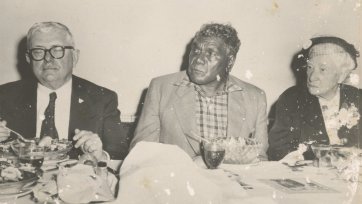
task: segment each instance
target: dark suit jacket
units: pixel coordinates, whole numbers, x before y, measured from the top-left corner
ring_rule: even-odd
[[[296,150],[298,147],[299,143],[315,140],[319,143],[325,144],[329,144],[329,139],[326,130],[318,98],[309,93],[306,87],[299,87],[295,86],[290,88],[283,93],[278,100],[276,106],[276,120],[269,134],[269,143],[268,156],[270,160],[279,160],[281,159],[290,152]],[[362,91],[352,86],[345,85],[341,85],[340,90],[340,108],[347,105],[349,107],[353,104],[358,108],[361,116],[362,104],[360,101],[362,98]],[[362,147],[362,142],[360,130],[362,130],[362,123],[360,119],[357,125],[349,129],[343,126],[339,129],[338,134],[340,138],[347,138],[347,146],[357,146]],[[307,159],[313,159],[314,157],[313,153],[309,150],[303,155]]]
[[[117,94],[112,91],[94,84],[77,76],[73,76],[70,114],[68,139],[72,140],[76,128],[83,130],[91,131],[98,134],[103,143],[103,149],[109,153],[112,159],[123,159],[126,155],[128,151],[128,144],[120,122],[120,113],[117,108],[118,104]],[[7,121],[7,126],[12,129],[18,132],[27,138],[32,138],[36,137],[37,81],[21,80],[19,81],[11,82],[0,86],[0,118]],[[71,158],[75,158],[82,152],[78,149],[73,148],[70,154]]]

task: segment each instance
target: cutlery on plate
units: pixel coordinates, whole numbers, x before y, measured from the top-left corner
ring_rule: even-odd
[[[11,132],[12,132],[16,135],[18,139],[22,140],[24,142],[36,142],[33,140],[25,139],[21,134],[5,126],[4,127],[4,128]],[[2,142],[5,142],[6,141],[7,143],[6,139],[5,141]]]

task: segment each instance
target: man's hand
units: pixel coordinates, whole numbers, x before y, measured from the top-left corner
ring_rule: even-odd
[[[0,121],[0,142],[5,141],[10,136],[10,132],[6,127],[6,121]]]
[[[81,148],[84,153],[89,153],[93,155],[97,160],[101,160],[104,159],[105,156],[103,155],[102,142],[97,134],[94,133],[90,131],[76,129],[75,131],[75,135],[73,138],[73,140],[77,141],[75,145],[75,149],[76,148],[82,147]]]

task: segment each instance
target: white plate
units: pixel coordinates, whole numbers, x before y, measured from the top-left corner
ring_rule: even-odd
[[[27,189],[29,190],[22,191],[18,193],[10,194],[0,194],[0,198],[7,197],[13,197],[11,196],[21,197],[26,195],[32,192],[34,190],[32,189]]]
[[[57,160],[46,160],[43,162],[43,166],[49,166],[54,165],[54,166],[61,162],[63,162],[69,160],[69,156],[67,156],[63,159]]]
[[[4,194],[0,193],[0,198],[6,197],[10,197],[15,196],[20,197],[28,194],[32,192],[34,188],[37,184],[37,182],[35,182],[35,183],[30,186],[29,186],[24,190],[20,190],[19,192],[15,193],[6,193]]]

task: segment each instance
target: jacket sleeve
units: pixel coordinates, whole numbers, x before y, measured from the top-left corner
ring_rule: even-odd
[[[269,133],[268,139],[269,141],[269,147],[267,152],[269,160],[279,160],[281,159],[290,152],[295,150],[296,146],[299,142],[298,132],[300,132],[300,127],[295,124],[296,120],[295,115],[297,112],[291,103],[296,103],[296,101],[293,102],[293,97],[292,99],[285,94],[281,95],[276,103],[276,112],[275,110],[276,115],[274,123]]]
[[[358,134],[357,136],[358,144],[358,148],[362,149],[362,89],[359,89],[358,97],[359,109],[359,113],[360,117],[359,120],[357,134]]]
[[[104,108],[103,122],[102,131],[101,136],[102,134],[103,149],[110,154],[111,159],[124,159],[128,152],[128,144],[129,144],[127,136],[121,124],[120,117],[120,112],[117,107],[118,107],[118,99],[116,93],[112,92],[112,93],[106,102]]]
[[[267,110],[266,112],[267,104],[266,97],[264,92],[262,92],[258,102],[258,112],[256,120],[255,129],[255,138],[259,141],[261,142],[261,148],[259,154],[260,159],[265,160],[267,160],[267,156],[266,153],[268,146],[267,124]]]
[[[160,86],[156,85],[156,81],[152,80],[148,89],[144,104],[143,109],[136,128],[134,137],[131,143],[130,148],[132,149],[138,142],[143,141],[159,142],[160,136],[160,117],[159,113],[160,105]]]

